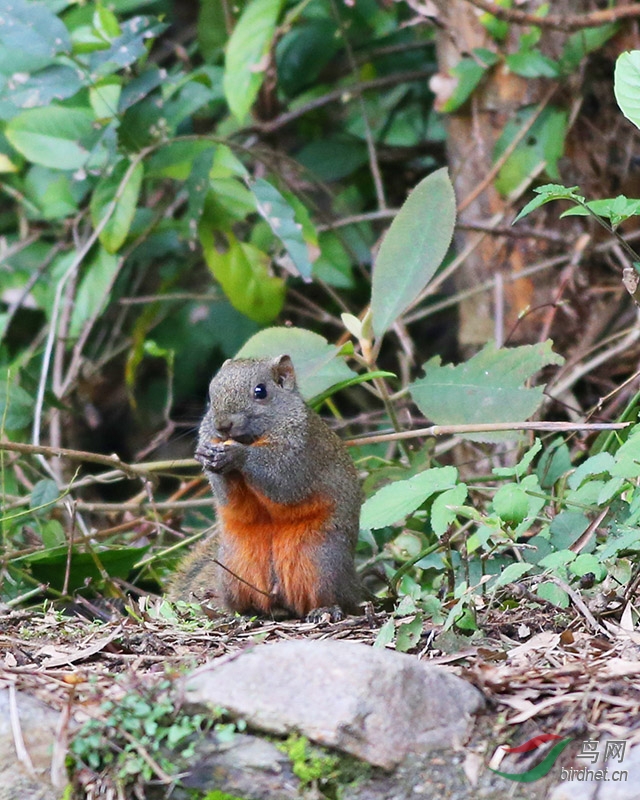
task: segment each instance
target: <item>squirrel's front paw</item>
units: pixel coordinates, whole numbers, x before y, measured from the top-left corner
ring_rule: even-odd
[[[222,472],[239,466],[239,455],[243,446],[237,442],[231,441],[226,442],[208,442],[200,443],[195,454],[195,458],[201,463],[204,468],[213,472]]]

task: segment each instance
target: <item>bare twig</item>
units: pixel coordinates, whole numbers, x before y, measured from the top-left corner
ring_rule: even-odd
[[[531,25],[563,31],[575,31],[628,19],[640,18],[640,5],[623,5],[623,6],[574,15],[556,15],[540,16],[522,11],[518,9],[499,6],[489,0],[467,0],[470,4],[491,14],[498,19],[518,25]]]

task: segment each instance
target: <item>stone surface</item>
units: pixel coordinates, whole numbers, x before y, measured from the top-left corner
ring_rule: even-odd
[[[15,706],[20,730],[32,766],[19,761],[16,749],[11,710],[10,693],[9,689],[1,689],[0,694],[0,800],[59,800],[61,791],[53,787],[51,781],[51,762],[60,714],[35,698],[22,692],[15,691]]]
[[[293,640],[274,644],[253,647],[234,657],[214,661],[197,670],[185,680],[185,694],[188,702],[226,708],[233,716],[245,719],[250,727],[278,734],[298,731],[317,743],[344,751],[385,769],[393,769],[411,752],[424,752],[433,747],[446,748],[464,738],[471,717],[483,704],[482,696],[474,687],[442,668],[422,663],[413,657],[352,642],[329,640],[321,641]]]
[[[254,800],[294,800],[300,796],[298,779],[293,775],[289,758],[272,743],[251,735],[236,734],[231,741],[224,744],[217,743],[215,734],[197,745],[195,755],[190,761],[181,782],[185,788],[206,791],[220,790],[226,794]],[[183,793],[179,788],[175,797],[181,797]]]

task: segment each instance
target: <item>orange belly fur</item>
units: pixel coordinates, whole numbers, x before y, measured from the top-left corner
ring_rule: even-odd
[[[317,496],[294,505],[273,502],[250,486],[240,473],[228,476],[228,502],[220,508],[223,525],[225,567],[243,580],[238,580],[226,575],[225,583],[232,585],[230,603],[234,609],[240,612],[253,609],[267,613],[275,606],[283,606],[302,616],[323,604],[319,592],[317,565],[314,559],[316,548],[326,534],[325,525],[333,509],[333,501]]]

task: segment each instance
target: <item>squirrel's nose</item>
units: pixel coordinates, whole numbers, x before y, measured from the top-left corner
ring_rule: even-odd
[[[233,424],[231,420],[227,418],[223,419],[217,420],[215,426],[218,433],[223,439],[228,437],[232,429]]]

